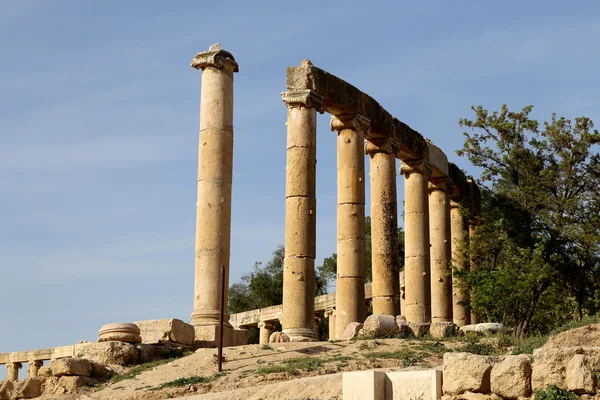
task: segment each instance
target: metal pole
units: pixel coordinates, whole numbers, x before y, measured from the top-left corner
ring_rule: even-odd
[[[220,310],[219,329],[218,352],[218,373],[222,372],[222,361],[223,339],[224,312],[225,274],[225,266],[222,264],[220,272]]]

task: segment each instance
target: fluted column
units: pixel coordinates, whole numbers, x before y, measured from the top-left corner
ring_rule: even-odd
[[[18,379],[19,371],[22,367],[22,363],[18,362],[10,362],[6,364],[7,373],[7,377],[6,380],[12,382],[17,381]]]
[[[430,244],[431,296],[431,322],[452,322],[452,292],[451,255],[450,210],[450,197],[451,183],[446,177],[441,178],[432,178],[429,183],[429,222]]]
[[[31,360],[33,361],[28,361],[28,377],[36,377],[38,376],[39,370],[43,365],[43,360]]]
[[[451,229],[451,240],[452,262],[454,268],[458,271],[464,272],[467,265],[465,259],[463,250],[465,237],[468,232],[467,224],[460,205],[460,199],[457,197],[452,197],[450,203]],[[462,326],[470,324],[470,313],[467,309],[464,304],[469,302],[469,297],[468,292],[464,286],[462,279],[458,277],[453,272],[453,282],[452,286],[453,298],[453,321],[455,325]]]
[[[258,323],[259,333],[259,344],[267,344],[269,343],[269,339],[274,330],[274,323],[271,321],[261,321]]]
[[[396,164],[394,144],[391,139],[380,138],[368,140],[366,147],[366,152],[370,157],[371,203],[372,276],[373,306],[373,314],[399,315],[400,310],[399,264],[398,243],[397,201],[396,186]]]
[[[337,338],[336,331],[336,310],[332,308],[328,308],[330,309],[326,309],[325,314],[328,320],[329,336],[329,340],[334,340]]]
[[[220,267],[225,266],[225,286],[224,301],[226,306],[228,299],[228,287],[230,248],[231,202],[233,151],[233,74],[238,71],[238,65],[231,54],[223,50],[219,44],[210,47],[208,52],[199,53],[192,62],[192,67],[202,70],[202,79],[200,117],[197,217],[196,224],[194,310],[191,317],[191,324],[198,326],[217,326],[219,322],[220,291]],[[229,317],[226,311],[225,320],[229,326]]]
[[[340,339],[347,325],[352,322],[364,322],[366,311],[364,306],[365,294],[364,289],[365,275],[365,194],[364,151],[364,137],[370,126],[370,121],[362,116],[355,114],[346,114],[331,117],[331,129],[338,132],[337,143],[337,264],[336,295],[336,338]]]
[[[407,321],[413,323],[431,323],[430,255],[429,219],[428,192],[428,182],[431,170],[428,160],[421,160],[402,161],[401,172],[405,178],[405,208],[404,212],[405,218],[405,296],[406,300],[405,309]]]
[[[322,110],[323,102],[320,95],[309,89],[282,93],[282,98],[288,109],[287,132],[286,197],[286,220],[283,301],[283,332],[287,334],[292,341],[318,341],[314,328],[315,258],[316,236],[316,112]]]

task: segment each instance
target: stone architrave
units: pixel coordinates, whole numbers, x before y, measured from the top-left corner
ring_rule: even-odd
[[[431,323],[431,294],[430,271],[430,251],[428,181],[431,174],[431,167],[428,161],[424,159],[403,161],[400,171],[405,178],[405,267],[405,310],[407,321],[413,323]]]
[[[8,362],[10,363],[6,363],[7,375],[6,380],[12,382],[14,382],[18,380],[19,371],[22,367],[22,363],[20,362]]]
[[[332,308],[329,308],[325,310],[325,316],[326,316],[328,320],[329,336],[329,340],[335,340],[336,338],[336,310]]]
[[[214,330],[219,325],[220,293],[220,276],[221,266],[225,269],[225,284],[224,303],[228,302],[228,288],[230,249],[231,203],[233,152],[233,74],[238,71],[238,65],[231,53],[223,50],[219,44],[214,44],[208,51],[197,54],[191,63],[192,67],[202,71],[199,146],[195,262],[194,310],[191,316],[191,324],[197,327],[210,327]],[[229,316],[225,310],[226,327],[230,327],[228,320]]]
[[[40,368],[43,366],[43,360],[30,360],[32,361],[28,361],[28,376],[29,378],[38,376]]]
[[[368,139],[365,151],[370,157],[371,203],[372,276],[373,314],[398,315],[400,311],[400,297],[399,270],[397,205],[395,144],[393,139],[384,138]]]
[[[283,285],[283,332],[293,341],[314,341],[318,340],[314,327],[314,311],[316,238],[316,112],[323,109],[323,97],[310,89],[282,93],[282,98],[288,109],[287,132],[286,195],[286,217],[285,250]],[[308,64],[309,60],[302,63]]]
[[[429,189],[429,216],[430,252],[431,294],[431,322],[452,322],[452,284],[451,261],[450,200],[451,182],[445,177],[431,179],[428,185]]]
[[[331,130],[338,132],[337,141],[337,263],[336,296],[336,328],[337,336],[329,335],[333,338],[340,340],[346,326],[351,322],[363,322],[366,316],[364,287],[365,281],[365,182],[364,161],[364,138],[370,127],[370,121],[359,114],[346,114],[331,117]]]
[[[270,321],[262,321],[258,323],[259,333],[259,344],[264,345],[262,344],[267,344],[269,343],[269,339],[274,330],[274,322]]]
[[[463,251],[464,241],[468,234],[467,222],[462,214],[459,199],[455,197],[451,197],[450,206],[452,263],[455,269],[459,271],[464,271],[467,266]],[[452,294],[453,298],[453,322],[458,326],[470,325],[471,321],[470,313],[464,304],[469,301],[469,295],[464,286],[462,280],[453,274]]]

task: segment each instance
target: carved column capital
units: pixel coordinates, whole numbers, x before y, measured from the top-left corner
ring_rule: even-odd
[[[22,363],[20,362],[10,362],[6,363],[6,368],[9,369],[21,369],[22,367]]]
[[[314,91],[309,89],[299,90],[284,92],[281,93],[282,99],[288,108],[299,107],[312,108],[316,109],[320,114],[324,113],[324,107],[323,96]]]
[[[424,159],[420,159],[416,160],[401,161],[400,174],[406,176],[408,179],[412,173],[418,173],[424,175],[428,178],[432,175],[432,169],[431,165],[428,160]]]
[[[397,141],[393,138],[375,138],[367,140],[365,150],[365,154],[366,154],[372,157],[376,154],[380,153],[387,154],[395,154],[398,147]]]
[[[191,62],[191,67],[199,70],[203,70],[208,67],[214,67],[212,68],[222,69],[226,68],[230,69],[234,72],[238,72],[239,68],[237,63],[231,53],[222,49],[221,45],[217,43],[217,44],[210,46],[209,51],[198,53]]]
[[[451,181],[446,177],[439,177],[435,178],[430,178],[428,185],[428,189],[429,193],[436,191],[441,191],[446,193],[451,194],[453,185]]]
[[[327,318],[331,317],[331,316],[335,315],[335,309],[333,308],[327,308],[324,313]]]
[[[273,321],[259,321],[258,326],[258,328],[274,329],[275,322]]]
[[[366,136],[370,129],[370,120],[362,115],[356,113],[352,114],[331,115],[330,127],[332,131],[338,131],[338,133],[345,129],[349,129],[357,131],[362,131]]]

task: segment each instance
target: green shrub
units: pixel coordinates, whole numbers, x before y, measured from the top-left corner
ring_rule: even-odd
[[[577,400],[580,398],[576,394],[568,391],[568,390],[560,388],[554,385],[548,385],[545,390],[537,389],[539,390],[534,390],[535,400]]]

